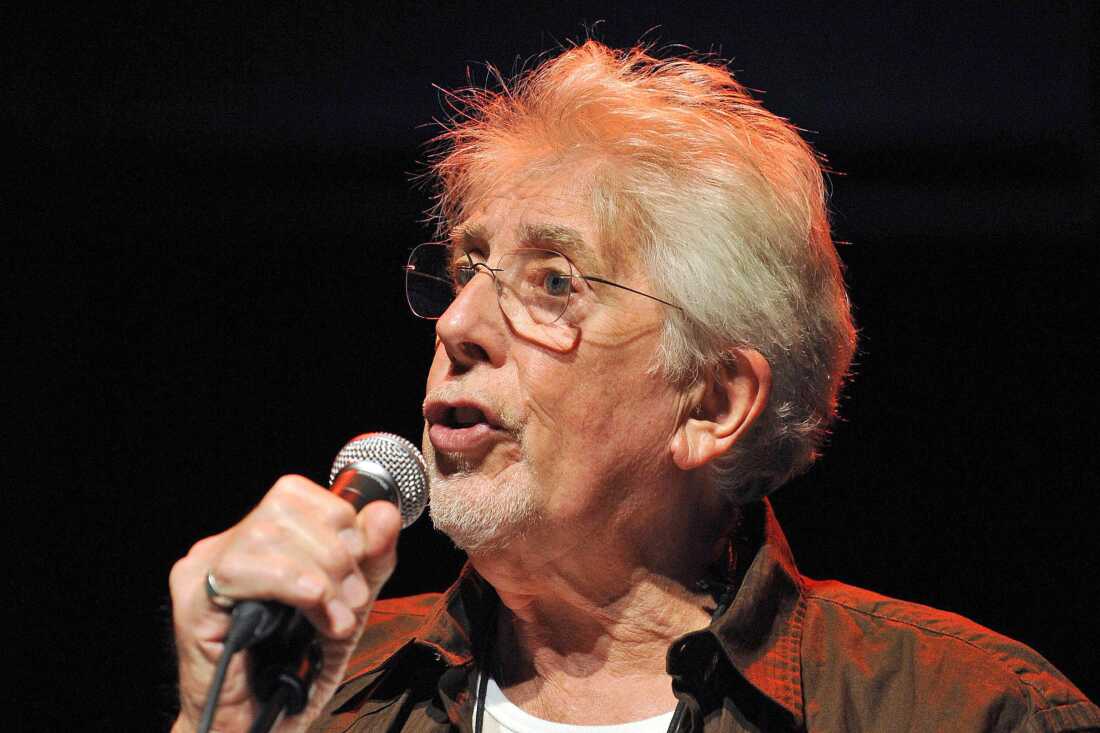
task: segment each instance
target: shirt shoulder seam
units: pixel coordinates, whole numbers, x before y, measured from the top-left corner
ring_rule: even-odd
[[[915,622],[872,612],[837,599],[829,598],[807,591],[806,597],[812,599],[836,605],[857,613],[884,621],[901,624],[930,634],[955,640],[979,652],[1001,670],[1005,672],[1020,685],[1033,689],[1044,703],[1044,707],[1035,711],[1054,709],[1061,706],[1052,704],[1048,697],[1039,687],[1023,678],[1020,674],[1009,668],[989,650],[955,634],[945,631],[930,628]]]

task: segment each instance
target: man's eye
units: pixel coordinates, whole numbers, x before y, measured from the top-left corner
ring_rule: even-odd
[[[543,288],[548,295],[557,296],[565,296],[570,293],[572,284],[572,278],[565,274],[554,272],[547,272],[543,281]]]

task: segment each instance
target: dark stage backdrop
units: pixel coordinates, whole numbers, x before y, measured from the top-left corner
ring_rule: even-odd
[[[1045,1],[940,7],[895,2],[808,8],[786,3],[581,3],[568,0],[550,5],[479,3],[176,4],[171,10],[144,3],[81,4],[22,14],[8,10],[3,116],[18,162],[8,165],[5,316],[12,329],[4,357],[16,374],[5,386],[5,472],[17,510],[6,553],[18,571],[6,583],[21,620],[10,668],[31,673],[16,692],[25,729],[157,729],[172,713],[166,606],[167,571],[195,540],[235,523],[281,473],[301,472],[320,480],[344,439],[364,430],[388,429],[418,440],[420,399],[433,332],[406,314],[398,268],[409,248],[431,235],[420,219],[429,197],[410,183],[441,107],[433,84],[451,87],[484,77],[486,59],[508,73],[589,28],[612,45],[680,43],[729,58],[741,81],[762,92],[769,108],[795,121],[831,162],[832,211],[863,338],[835,436],[818,466],[774,497],[803,571],[958,612],[1035,646],[1097,700],[1096,543],[1095,331],[1086,311],[1095,293],[1095,136],[1088,51],[1094,4]],[[388,595],[443,589],[463,560],[424,520],[401,537],[401,564]]]

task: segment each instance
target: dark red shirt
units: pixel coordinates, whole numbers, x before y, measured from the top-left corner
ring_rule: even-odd
[[[801,576],[768,502],[747,506],[734,542],[736,558],[724,577],[732,600],[708,627],[675,640],[668,651],[667,666],[673,690],[687,708],[680,730],[726,733],[737,731],[1057,731],[1100,730],[1100,710],[1046,660],[1030,648],[957,615],[892,599],[834,581],[815,581]],[[446,592],[377,602],[345,680],[312,731],[470,731],[477,650],[485,648],[499,602],[492,588],[467,565],[457,582]]]

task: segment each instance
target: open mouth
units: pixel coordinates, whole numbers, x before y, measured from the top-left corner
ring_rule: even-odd
[[[475,407],[469,406],[458,406],[448,408],[444,416],[442,423],[448,427],[455,429],[459,429],[471,427],[483,422],[488,426],[493,427],[481,410]]]
[[[429,426],[428,435],[434,447],[439,450],[449,452],[463,452],[481,448],[500,437],[501,431],[494,417],[484,409],[474,404],[452,404],[437,402],[427,405],[424,414]]]
[[[488,427],[495,429],[500,427],[494,416],[485,409],[473,403],[456,403],[432,402],[427,405],[423,415],[431,426],[437,425],[451,429],[464,429],[483,424]]]

